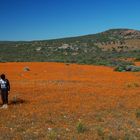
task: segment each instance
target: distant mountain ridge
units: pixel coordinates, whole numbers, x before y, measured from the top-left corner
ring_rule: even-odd
[[[93,38],[100,35],[107,35],[108,36],[109,35],[114,36],[118,36],[118,37],[123,39],[127,39],[127,37],[132,38],[140,38],[140,31],[138,30],[131,29],[127,29],[121,28],[123,29],[119,28],[121,29],[111,29],[101,32],[95,34],[91,34],[80,36],[74,37],[60,38],[60,40],[63,39],[80,38],[87,37],[93,37]],[[53,40],[58,40],[56,39],[50,39]]]

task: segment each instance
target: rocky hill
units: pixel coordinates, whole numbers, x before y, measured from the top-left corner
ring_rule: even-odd
[[[88,35],[76,37],[66,38],[50,40],[45,40],[17,42],[11,42],[1,41],[0,44],[0,61],[3,62],[13,62],[38,61],[64,62],[86,64],[91,64],[116,66],[120,63],[130,63],[126,61],[131,58],[138,59],[140,58],[140,31],[127,29],[112,29],[104,32],[99,33],[91,35]]]

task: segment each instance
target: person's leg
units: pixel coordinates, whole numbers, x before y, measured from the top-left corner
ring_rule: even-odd
[[[8,92],[9,91],[5,90],[3,92],[3,104],[4,102],[3,108],[6,108],[4,109],[8,108],[8,104],[7,106],[8,102]]]
[[[2,104],[3,106],[5,102],[4,97],[4,92],[2,90],[1,93]]]
[[[9,105],[8,104],[8,91],[6,91],[5,97],[6,95],[5,100],[5,104]]]
[[[6,104],[6,91],[4,91],[4,104]]]

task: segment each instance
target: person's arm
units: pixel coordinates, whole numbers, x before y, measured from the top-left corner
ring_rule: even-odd
[[[8,79],[7,80],[7,86],[9,92],[10,90],[10,83]]]
[[[1,89],[1,79],[0,81],[0,91]]]

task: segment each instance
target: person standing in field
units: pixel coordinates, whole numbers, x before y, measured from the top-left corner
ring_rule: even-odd
[[[0,81],[0,86],[1,94],[2,104],[3,104],[1,108],[7,109],[8,107],[8,93],[10,90],[10,84],[8,78],[7,80],[5,76],[3,73],[0,77],[1,78]]]

